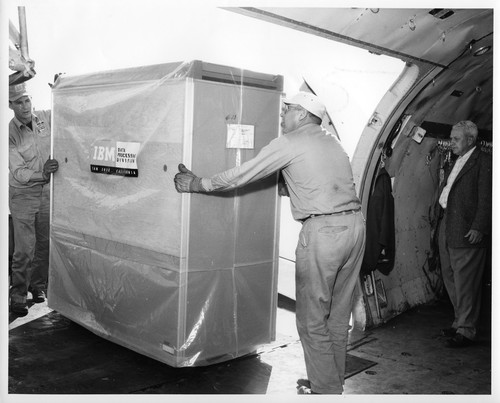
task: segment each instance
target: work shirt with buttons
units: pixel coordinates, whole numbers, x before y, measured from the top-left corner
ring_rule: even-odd
[[[202,178],[201,184],[206,191],[214,191],[229,190],[266,177],[282,169],[290,197],[292,215],[295,220],[301,221],[313,215],[327,214],[359,208],[361,204],[356,194],[351,167],[348,156],[337,139],[318,125],[308,124],[273,140],[266,146],[253,158],[238,166],[208,178]]]
[[[32,114],[32,129],[14,117],[9,124],[9,185],[16,188],[28,188],[44,183],[43,178],[43,167],[50,155],[51,140],[51,113],[49,109],[48,111],[37,111]]]

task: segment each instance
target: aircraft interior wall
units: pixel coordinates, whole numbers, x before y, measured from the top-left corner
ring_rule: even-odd
[[[457,71],[447,71],[417,94],[406,108],[401,113],[397,124],[386,130],[394,132],[380,145],[383,149],[372,179],[367,216],[369,220],[372,200],[374,196],[375,179],[383,168],[391,179],[391,190],[394,206],[394,250],[393,263],[389,270],[373,270],[369,276],[361,275],[361,281],[368,318],[367,327],[382,323],[412,307],[447,297],[441,277],[437,241],[437,218],[435,214],[439,184],[443,174],[442,169],[454,159],[449,146],[449,136],[453,124],[461,120],[471,119],[477,122],[479,131],[478,146],[492,155],[491,106],[492,97],[485,97],[480,104],[474,104],[472,98],[478,99],[475,91],[463,98],[462,109],[448,103],[446,96],[457,84]],[[491,260],[484,279],[484,311],[490,309],[491,291]],[[373,241],[367,231],[367,242]],[[486,112],[479,120],[481,109]],[[484,88],[485,92],[491,93],[489,88]]]
[[[384,282],[387,304],[383,316],[392,316],[405,310],[407,306],[414,306],[428,301],[438,296],[441,292],[442,282],[439,274],[430,259],[434,252],[431,237],[432,232],[431,213],[437,187],[440,158],[434,152],[437,140],[432,138],[424,138],[420,144],[416,142],[410,137],[403,136],[399,138],[394,148],[392,156],[384,161],[385,168],[391,177],[393,182],[395,247],[394,266],[387,275],[377,274]]]

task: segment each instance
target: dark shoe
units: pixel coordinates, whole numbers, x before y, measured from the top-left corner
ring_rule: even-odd
[[[469,346],[473,344],[474,344],[474,342],[466,337],[459,333],[457,333],[451,338],[446,341],[447,347],[454,348],[461,348]]]
[[[33,290],[31,291],[32,295],[32,301],[35,303],[40,303],[44,302],[46,298],[45,295],[44,291],[40,290]]]
[[[297,394],[313,394],[311,389],[306,387],[307,386],[298,386],[297,389]]]
[[[317,393],[312,391],[310,381],[306,379],[298,379],[297,382],[297,394],[319,394]]]
[[[297,380],[297,388],[301,386],[304,386],[310,389],[311,387],[310,381],[307,379],[302,379],[302,378]]]
[[[27,303],[18,303],[12,302],[11,305],[10,309],[11,313],[17,315],[15,316],[23,317],[27,315],[28,313],[28,308],[26,304]]]
[[[452,338],[456,333],[456,329],[451,327],[450,328],[446,328],[441,330],[442,335],[446,337]]]

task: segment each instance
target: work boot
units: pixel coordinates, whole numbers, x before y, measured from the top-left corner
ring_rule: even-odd
[[[446,328],[441,330],[441,334],[446,337],[453,338],[451,337],[455,336],[457,330],[455,328],[449,327],[451,328]]]
[[[308,379],[304,379],[302,378],[297,380],[297,388],[304,386],[310,389],[311,387],[310,381]]]
[[[44,291],[37,289],[33,290],[31,290],[32,295],[32,299],[33,303],[41,303],[45,301],[46,297]]]
[[[319,394],[317,393],[312,391],[310,381],[306,379],[300,379],[298,380],[297,381],[297,385],[296,390],[297,388],[297,394]]]
[[[28,313],[28,308],[26,303],[20,303],[12,302],[11,305],[10,309],[11,313],[19,317],[23,317],[27,315]]]
[[[312,394],[312,390],[311,389],[306,387],[307,386],[299,386],[301,387],[297,387],[297,394]]]
[[[470,346],[474,344],[474,341],[466,337],[459,333],[456,333],[453,337],[447,340],[446,343],[447,347],[454,348],[461,348]]]

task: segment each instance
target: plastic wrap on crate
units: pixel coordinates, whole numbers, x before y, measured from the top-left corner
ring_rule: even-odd
[[[200,176],[208,176],[251,158],[279,132],[279,113],[282,84],[279,77],[195,61],[149,66],[59,78],[53,88],[53,155],[60,167],[52,182],[51,241],[48,298],[49,306],[104,338],[175,367],[206,365],[242,356],[275,339],[275,322],[279,200],[274,176],[236,191],[210,195],[177,193],[172,180],[181,161]],[[245,148],[228,148],[228,137],[235,127],[251,128],[253,144]]]

